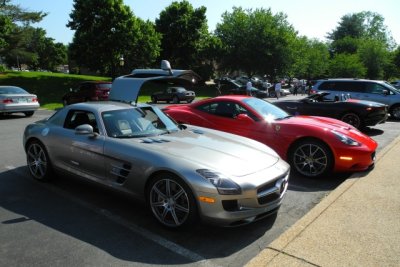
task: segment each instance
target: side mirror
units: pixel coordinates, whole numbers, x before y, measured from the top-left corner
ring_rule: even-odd
[[[172,69],[169,61],[167,60],[162,60],[161,63],[161,69],[167,71],[169,71],[169,73],[172,77],[173,72],[172,74]]]
[[[236,119],[240,120],[241,121],[249,123],[253,123],[254,121],[253,119],[246,114],[240,113],[242,114],[237,115]]]
[[[390,93],[388,89],[383,89],[382,92],[384,95],[389,95]]]
[[[78,135],[88,135],[97,136],[98,134],[94,132],[93,127],[91,125],[87,124],[83,124],[78,126],[75,128],[75,134]]]

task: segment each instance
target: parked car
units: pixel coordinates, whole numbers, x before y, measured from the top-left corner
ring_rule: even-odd
[[[239,76],[235,78],[235,81],[243,85],[244,85],[248,82],[250,78],[247,76]]]
[[[398,80],[390,82],[391,85],[397,89],[400,89],[400,80]]]
[[[282,158],[290,163],[292,170],[304,176],[311,177],[323,177],[332,171],[338,172],[363,171],[373,167],[377,145],[375,141],[352,126],[336,119],[324,117],[302,116],[292,116],[278,107],[266,101],[252,97],[240,96],[221,96],[219,97],[206,99],[184,106],[170,105],[163,110],[179,123],[202,126],[251,138],[267,145],[274,149]]]
[[[251,95],[258,98],[267,98],[268,96],[268,92],[261,90],[258,89],[254,87],[252,87],[250,91],[251,91]],[[246,86],[241,86],[237,88],[235,88],[230,90],[230,94],[233,95],[247,95],[247,91]]]
[[[395,88],[386,82],[374,80],[356,79],[325,79],[316,81],[316,82],[312,88],[311,94],[321,91],[331,92],[330,99],[333,99],[337,94],[338,96],[345,95],[350,95],[354,99],[358,99],[372,101],[382,103],[388,105],[390,114],[392,118],[400,120],[400,92]]]
[[[66,93],[62,98],[62,102],[64,106],[76,103],[92,101],[103,101],[108,100],[108,98],[112,83],[104,81],[86,81],[88,82],[83,82],[79,84],[78,88],[74,89],[70,89],[70,92]]]
[[[329,92],[320,92],[299,100],[283,100],[272,103],[292,115],[309,115],[330,117],[335,118],[352,125],[356,128],[361,129],[367,126],[373,126],[380,123],[384,123],[388,117],[388,106],[384,104],[376,102],[348,98],[338,97],[332,101],[328,98],[330,94]]]
[[[63,171],[144,200],[155,218],[163,225],[170,228],[186,226],[201,220],[221,225],[234,226],[251,222],[277,212],[287,189],[290,166],[269,147],[256,141],[222,132],[199,127],[178,125],[155,106],[144,104],[135,104],[141,87],[151,79],[120,77],[115,80],[109,97],[118,102],[92,102],[73,104],[61,109],[48,119],[31,124],[26,127],[23,137],[23,142],[27,157],[27,163],[30,174],[37,180],[46,181],[55,177],[53,171]]]
[[[151,95],[151,99],[153,103],[157,103],[159,101],[165,101],[168,103],[172,101],[174,103],[178,103],[181,101],[186,101],[187,103],[191,103],[195,98],[195,92],[193,91],[189,91],[182,87],[167,87],[162,91],[156,92]]]
[[[37,95],[31,94],[25,90],[19,87],[15,86],[0,86],[0,115],[6,114],[17,113],[24,113],[28,117],[32,116],[34,113],[40,106]]]

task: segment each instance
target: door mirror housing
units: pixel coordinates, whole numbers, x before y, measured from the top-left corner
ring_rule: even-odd
[[[246,114],[240,113],[242,114],[238,114],[236,118],[241,121],[249,123],[253,123],[254,121],[253,119]]]

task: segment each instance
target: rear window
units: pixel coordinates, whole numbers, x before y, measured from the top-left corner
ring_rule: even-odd
[[[108,84],[98,84],[97,86],[101,89],[111,89],[112,84],[110,83],[106,83]]]

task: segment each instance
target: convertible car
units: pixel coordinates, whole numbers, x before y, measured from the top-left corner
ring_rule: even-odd
[[[30,174],[36,179],[45,181],[55,177],[54,172],[62,171],[86,179],[90,180],[146,201],[154,217],[164,226],[174,228],[185,226],[198,221],[198,217],[204,221],[223,225],[234,226],[248,223],[274,213],[279,209],[287,188],[290,168],[271,148],[259,142],[206,128],[190,126],[179,126],[157,107],[145,104],[121,103],[136,99],[142,84],[155,79],[160,82],[162,78],[134,78],[126,76],[117,78],[114,83],[109,97],[116,101],[78,103],[63,108],[47,119],[28,125],[23,136],[23,142],[27,157],[27,163]]]
[[[327,96],[331,94],[328,92],[320,92],[299,100],[295,100],[277,101],[272,103],[290,114],[295,115],[315,115],[329,117],[338,119],[350,124],[359,129],[368,126],[373,126],[380,123],[384,123],[388,117],[388,105],[370,101],[360,100],[337,96],[335,100],[330,100]]]
[[[183,106],[172,105],[163,109],[166,113],[179,123],[196,125],[215,129],[251,138],[267,145],[274,149],[280,156],[291,164],[293,170],[304,176],[311,177],[322,177],[332,171],[362,171],[373,167],[377,145],[375,141],[352,126],[336,119],[324,117],[302,116],[292,116],[276,106],[266,101],[252,97],[238,96],[221,96],[207,99]],[[256,155],[251,157],[256,160]]]

